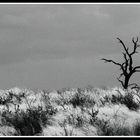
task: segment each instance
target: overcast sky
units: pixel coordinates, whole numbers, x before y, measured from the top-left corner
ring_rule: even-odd
[[[0,89],[11,88],[17,86],[30,88],[51,89],[56,89],[66,87],[84,87],[88,85],[91,85],[95,87],[100,86],[113,86],[120,85],[116,79],[118,75],[119,71],[118,67],[108,63],[107,64],[100,60],[102,58],[112,58],[117,61],[121,61],[120,53],[123,50],[116,37],[121,38],[128,46],[132,46],[131,38],[138,36],[140,39],[140,5],[138,4],[85,4],[0,4]],[[140,83],[140,72],[133,77],[133,79]],[[140,53],[136,60],[138,65],[140,63]]]

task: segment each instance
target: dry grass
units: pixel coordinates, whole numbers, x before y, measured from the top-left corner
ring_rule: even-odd
[[[101,135],[106,136],[113,135],[111,136],[126,135],[130,136],[135,135],[140,135],[140,99],[139,92],[129,89],[126,92],[122,89],[117,87],[113,88],[90,88],[92,87],[82,89],[78,88],[68,89],[64,89],[56,91],[37,91],[35,92],[29,89],[18,89],[18,88],[7,90],[1,90],[0,93],[1,96],[0,101],[0,117],[1,115],[0,124],[0,134],[9,136],[10,135],[30,135],[53,136],[94,136]]]

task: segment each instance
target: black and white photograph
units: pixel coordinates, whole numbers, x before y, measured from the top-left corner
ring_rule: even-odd
[[[43,137],[98,137],[121,136],[125,137],[130,136],[140,136],[140,3],[0,3],[0,137],[16,137],[20,136],[24,137],[28,136]]]

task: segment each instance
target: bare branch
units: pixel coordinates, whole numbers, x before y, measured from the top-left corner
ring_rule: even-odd
[[[122,65],[119,63],[115,62],[115,61],[103,58],[100,60],[104,60],[106,62],[112,62],[112,63],[121,67]]]
[[[138,40],[138,37],[137,37],[135,42],[134,38],[133,36],[132,41],[134,45],[133,51],[130,53],[131,56],[136,53],[139,53],[135,50],[139,47],[140,47],[140,45],[137,44]]]
[[[126,48],[126,47],[122,40],[118,38],[117,38],[122,45],[127,55],[129,55],[128,49],[130,48]]]
[[[124,84],[123,81],[118,78],[117,79],[121,84],[124,88]]]
[[[120,77],[116,79],[120,82],[124,89],[127,89],[128,87],[129,86],[135,85],[136,87],[135,83],[129,85],[129,82],[131,76],[136,72],[140,72],[140,66],[135,66],[134,68],[133,63],[133,59],[132,55],[136,53],[138,53],[137,50],[138,46],[139,48],[140,46],[138,43],[138,36],[135,40],[133,36],[132,40],[133,44],[133,49],[130,53],[128,46],[127,48],[124,43],[121,39],[117,38],[121,44],[124,50],[122,53],[123,54],[124,62],[122,63],[117,62],[113,60],[109,59],[102,58],[101,60],[104,60],[105,62],[109,62],[114,64],[120,67],[120,70],[123,72],[118,76]],[[122,78],[122,75],[124,79],[120,79]]]
[[[135,93],[139,98],[140,96],[139,94],[137,94],[139,92],[140,88],[140,86],[138,84],[134,83],[127,85],[132,88],[130,89],[135,89],[137,92],[137,93]]]
[[[135,70],[135,72],[140,72],[140,70]]]
[[[137,70],[140,69],[140,66],[137,66],[132,69],[135,71]]]
[[[106,62],[110,62],[116,65],[120,66],[120,68],[123,72],[126,76],[127,74],[127,72],[124,68],[124,64],[126,63],[121,64],[112,60],[107,59],[103,58],[100,60],[104,60]]]
[[[125,64],[124,68],[127,73],[128,63],[129,59],[127,59],[127,57],[125,53],[123,53],[123,54],[125,60],[124,64]]]
[[[134,83],[128,85],[129,87],[132,86],[131,89],[136,89],[138,93],[139,89],[140,91],[140,86],[138,84]],[[140,96],[139,94],[138,94],[137,95],[139,98]]]
[[[119,79],[125,74],[123,73],[121,73],[119,77]]]
[[[132,83],[127,86],[134,86],[132,85],[137,86],[137,84],[136,83]]]
[[[138,41],[138,37],[137,37],[135,42],[134,38],[133,36],[132,41],[133,43],[137,43]]]

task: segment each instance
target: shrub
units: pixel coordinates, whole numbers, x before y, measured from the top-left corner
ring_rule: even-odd
[[[49,114],[46,113],[46,112],[39,108],[37,108],[30,110],[29,108],[25,113],[24,111],[20,111],[16,113],[4,112],[2,115],[5,119],[7,123],[8,124],[15,127],[16,129],[20,134],[21,135],[34,135],[41,132],[42,128],[42,125],[46,125],[44,124],[48,123],[49,118]]]
[[[112,123],[110,120],[106,120],[102,119],[103,120],[98,119],[95,124],[98,129],[98,135],[107,136],[128,136],[132,135],[132,131],[129,127],[124,124],[125,123],[119,122],[117,121]]]
[[[140,136],[140,120],[136,120],[136,122],[133,127],[133,130],[134,134],[132,135],[139,136]]]
[[[134,99],[134,94],[133,93],[129,91],[125,91],[125,95],[121,94],[122,93],[118,90],[117,89],[118,94],[106,95],[102,98],[104,99],[100,99],[103,105],[107,104],[105,103],[114,104],[123,104],[127,106],[130,110],[135,110],[135,111],[139,109],[140,105],[139,107],[139,103],[137,103]]]
[[[49,107],[45,109],[47,110],[42,110],[44,109],[41,106],[29,108],[25,111],[21,110],[20,109],[15,112],[10,112],[6,110],[2,113],[2,117],[5,119],[5,123],[11,126],[15,126],[14,127],[20,134],[21,135],[35,135],[41,132],[42,130],[42,126],[47,125],[45,124],[50,124],[49,120],[53,114],[54,113],[53,109],[48,106]]]
[[[139,104],[134,101],[133,99],[133,95],[131,93],[127,93],[124,97],[122,101],[121,102],[121,103],[126,105],[130,110],[138,110],[139,108]]]
[[[70,102],[74,107],[75,108],[77,107],[75,106],[86,107],[93,107],[95,105],[95,101],[89,96],[91,95],[86,94],[85,91],[79,88],[78,88],[76,93],[74,94],[72,100],[71,98]]]

